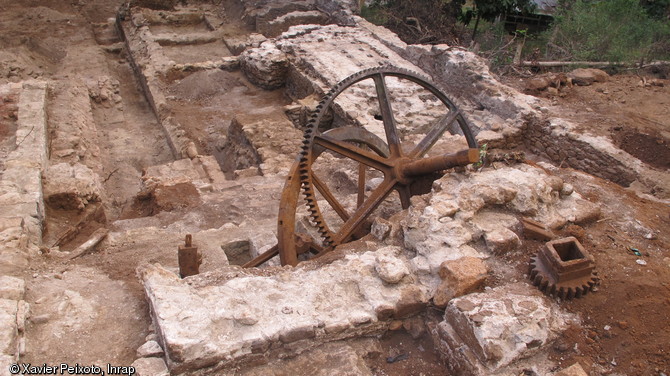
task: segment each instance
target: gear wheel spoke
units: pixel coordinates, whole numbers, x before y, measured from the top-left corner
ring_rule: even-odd
[[[348,239],[366,219],[394,189],[398,191],[403,209],[408,207],[413,190],[409,186],[410,182],[397,170],[403,157],[402,149],[387,83],[388,77],[407,80],[416,84],[431,93],[446,106],[448,113],[436,123],[428,133],[412,150],[409,156],[411,160],[417,160],[424,156],[448,129],[453,134],[463,134],[470,148],[477,148],[477,144],[464,117],[452,100],[426,78],[407,70],[394,67],[380,67],[364,70],[345,79],[336,85],[325,97],[317,108],[317,113],[311,118],[306,131],[299,163],[301,185],[311,217],[323,239],[325,248],[330,249]],[[385,156],[368,151],[349,142],[319,133],[318,127],[322,119],[336,99],[343,91],[355,84],[366,79],[373,80],[389,153]],[[380,171],[384,174],[384,181],[365,198],[364,185],[359,181],[358,187],[357,209],[350,215],[312,171],[312,165],[318,156],[314,150],[328,149],[352,160]],[[344,221],[339,230],[333,233],[324,220],[315,195],[315,189],[319,192]],[[365,178],[365,170],[359,166],[359,180]]]
[[[438,123],[409,154],[409,158],[420,158],[424,156],[429,149],[433,146],[449,127],[453,127],[453,123],[461,116],[460,110],[454,110],[445,115]]]
[[[392,167],[385,159],[363,149],[357,147],[352,144],[336,140],[332,138],[322,135],[314,136],[313,143],[335,152],[336,152],[344,156],[376,169],[384,171]]]
[[[400,140],[397,133],[396,123],[392,108],[390,97],[386,85],[384,73],[380,73],[373,76],[378,100],[385,132],[392,158],[397,158],[401,156],[402,152],[400,146]]]
[[[311,251],[319,256],[354,237],[362,236],[363,225],[377,208],[396,190],[403,208],[409,207],[411,196],[429,192],[433,182],[444,174],[443,170],[475,162],[479,157],[478,146],[465,118],[454,102],[427,78],[409,70],[390,66],[384,66],[363,70],[343,80],[331,89],[317,107],[317,111],[310,119],[305,131],[303,143],[297,162],[292,168],[283,190],[278,222],[278,245],[256,260],[252,260],[247,266],[256,266],[279,252],[282,264],[296,265],[299,261],[298,256],[307,257]],[[319,126],[330,110],[337,114],[341,104],[333,106],[337,97],[350,87],[366,79],[373,83],[381,117],[375,119],[382,120],[385,140],[376,135],[376,124],[368,123],[373,130],[364,128],[357,124],[351,124],[321,132]],[[392,100],[396,99],[396,85],[389,85],[389,78],[399,81],[400,87],[411,89],[400,93],[400,99],[409,103],[407,93],[411,96],[419,95],[423,89],[431,94],[429,108],[446,108],[446,114],[436,120],[429,130],[421,128],[421,132],[427,132],[416,145],[406,150],[400,136],[406,137],[407,120],[403,118],[405,128],[399,129]],[[326,150],[332,154],[331,160],[336,162],[335,166],[353,162],[357,167],[344,169],[345,174],[357,174],[356,195],[346,191],[339,192],[327,186],[331,179],[322,180],[315,174],[314,164]],[[299,191],[303,194],[310,219],[322,239],[322,245],[310,240],[308,235],[296,233],[296,220]],[[436,156],[424,157],[448,129],[452,135],[463,135],[468,149]],[[342,222],[332,230],[321,211],[317,192]],[[373,179],[381,179],[380,183],[371,184]],[[419,90],[412,89],[410,85],[419,85]],[[345,194],[344,198],[337,197],[334,193]],[[394,91],[392,96],[389,90],[390,86]],[[366,182],[367,177],[371,183],[369,187]],[[363,85],[355,90],[368,87]],[[428,117],[435,116],[433,111]],[[407,142],[415,140],[410,137]]]

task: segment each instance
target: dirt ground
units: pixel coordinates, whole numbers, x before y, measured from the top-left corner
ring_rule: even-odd
[[[601,284],[597,291],[582,298],[560,304],[582,317],[582,327],[571,327],[550,349],[550,358],[558,362],[560,369],[578,362],[593,375],[670,375],[670,206],[668,202],[641,198],[630,190],[607,181],[570,169],[561,168],[554,172],[574,186],[575,190],[602,208],[603,218],[584,228],[574,226],[564,230],[564,234],[577,236],[595,258]],[[0,84],[33,78],[67,81],[71,79],[106,75],[119,80],[125,112],[123,118],[108,120],[110,109],[96,107],[93,114],[98,125],[107,125],[100,136],[106,189],[116,194],[106,201],[110,220],[122,217],[124,210],[130,210],[139,187],[137,182],[143,168],[172,160],[158,125],[123,55],[110,52],[101,53],[91,26],[113,17],[122,1],[82,0],[70,2],[48,0],[0,1]],[[129,364],[135,359],[135,349],[145,342],[150,323],[148,308],[134,270],[143,256],[103,253],[70,260],[46,256],[25,272],[28,288],[27,298],[32,304],[32,317],[28,329],[26,363],[61,362]],[[608,82],[569,88],[556,95],[541,95],[550,101],[549,111],[580,124],[582,131],[610,137],[623,149],[657,169],[670,169],[670,79],[658,80],[665,86],[647,85],[638,74],[613,75]],[[415,340],[401,330],[381,338],[386,353],[369,365],[376,375],[445,375],[444,369],[427,335]],[[282,101],[277,93],[258,93],[235,73],[219,73],[211,80],[212,88],[190,87],[187,80],[172,85],[173,104],[185,105],[210,89],[218,94],[218,81],[236,81],[240,98],[252,97],[259,106]],[[5,156],[5,143],[9,143],[15,130],[16,106],[14,93],[0,93],[0,158]],[[525,241],[521,249],[504,257],[520,279],[525,278],[529,258],[543,245],[539,242]],[[70,219],[52,214],[48,219],[53,227],[44,235],[50,241],[57,237],[57,225]],[[62,248],[72,249],[85,240],[95,228],[89,228]],[[212,117],[230,110],[210,102],[212,112],[193,116]],[[507,77],[505,82],[522,90],[526,87],[524,79]],[[202,151],[215,153],[216,144],[197,145]],[[207,129],[193,129],[195,135],[206,134]]]
[[[654,167],[667,170],[670,166],[670,86],[667,79],[656,78],[656,75],[649,71],[636,73],[626,72],[614,75],[607,82],[596,82],[588,86],[575,86],[562,88],[558,93],[542,92],[536,95],[550,100],[550,111],[560,117],[568,119],[579,125],[579,130],[598,136],[609,137],[623,150]],[[504,77],[503,82],[522,91],[527,91],[526,80],[513,77]]]
[[[597,267],[602,282],[597,292],[584,298],[564,303],[567,309],[582,315],[583,327],[569,329],[554,347],[552,357],[565,366],[578,361],[584,366],[601,374],[654,375],[667,374],[670,367],[670,276],[670,239],[667,234],[670,227],[670,205],[665,201],[643,199],[630,190],[608,181],[570,169],[560,169],[557,174],[589,200],[602,206],[603,218],[585,228],[569,228],[565,234],[577,236],[596,259]],[[583,132],[609,137],[621,148],[657,169],[667,170],[670,153],[670,80],[655,78],[651,73],[613,75],[607,82],[597,82],[590,86],[575,86],[564,89],[557,95],[546,93],[537,95],[551,100],[550,112],[574,121]],[[526,88],[526,79],[506,77],[504,82],[522,91]],[[541,245],[526,241],[527,252],[533,252]],[[525,264],[525,258],[518,259],[520,273]],[[644,84],[654,79],[657,85]],[[633,249],[639,250],[641,256],[636,256]]]

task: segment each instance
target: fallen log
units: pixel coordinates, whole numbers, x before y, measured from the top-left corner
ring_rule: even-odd
[[[104,228],[100,228],[93,233],[89,239],[74,250],[70,254],[69,259],[73,259],[77,257],[81,256],[92,251],[107,235],[109,231]]]
[[[641,66],[637,63],[615,62],[599,62],[577,61],[523,61],[518,65],[526,67],[530,67],[534,66],[539,67],[551,67],[574,66],[600,67],[615,66],[629,67],[634,66],[638,66],[639,68],[643,68],[660,65],[670,65],[670,61],[656,61],[641,65]]]

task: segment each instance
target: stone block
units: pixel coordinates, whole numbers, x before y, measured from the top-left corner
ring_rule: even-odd
[[[16,318],[17,328],[18,333],[25,333],[25,328],[26,322],[29,316],[30,306],[26,301],[22,300],[18,301]]]
[[[16,355],[17,349],[18,332],[17,323],[18,302],[14,300],[4,299],[0,299],[0,354]]]
[[[516,233],[506,228],[500,228],[484,234],[484,236],[487,247],[493,253],[499,255],[509,252],[517,248],[520,244],[520,240]]]
[[[387,220],[380,217],[375,217],[371,227],[371,234],[380,241],[382,241],[387,238],[390,233],[392,228],[392,223]]]
[[[340,376],[373,376],[364,359],[375,355],[379,347],[378,342],[372,343],[353,341],[347,343],[343,342],[328,343],[296,357],[285,359],[273,359],[269,364],[234,373],[241,376],[271,376],[294,375],[327,376],[336,374]]]
[[[399,283],[405,276],[409,274],[409,270],[406,264],[394,254],[399,253],[399,248],[395,247],[386,247],[377,251],[375,270],[380,278],[385,282],[391,284]]]
[[[554,376],[588,376],[588,374],[582,367],[579,363],[576,363],[554,374]]]
[[[568,77],[571,79],[573,84],[581,86],[586,86],[590,85],[594,82],[606,82],[609,78],[609,74],[599,69],[589,68],[578,68],[568,73]]]
[[[264,42],[258,48],[248,49],[242,53],[240,63],[242,70],[251,82],[265,89],[271,90],[279,88],[285,85],[289,64],[287,56],[272,43],[268,42]]]
[[[403,289],[400,299],[396,305],[394,318],[405,318],[418,313],[422,311],[426,306],[428,299],[425,293],[417,286],[412,286],[404,291]]]
[[[17,300],[23,300],[25,292],[25,283],[23,279],[14,277],[6,276],[0,276],[0,299]]]
[[[486,281],[488,271],[486,266],[481,259],[474,257],[464,257],[459,259],[443,262],[440,268],[439,274],[443,281],[437,289],[433,298],[434,304],[439,307],[445,307],[451,299],[473,292],[480,288]]]
[[[299,340],[308,339],[314,338],[316,335],[314,326],[309,325],[305,325],[303,326],[290,328],[279,335],[280,341],[284,343],[289,343],[294,342]]]
[[[136,372],[135,375],[140,376],[170,376],[167,366],[165,362],[162,358],[155,357],[150,358],[141,358],[134,361],[130,366],[134,367]]]
[[[170,211],[177,209],[198,206],[201,202],[200,193],[192,182],[181,182],[173,184],[157,186],[153,192],[154,203],[159,210]]]
[[[262,232],[258,232],[251,236],[249,240],[249,252],[252,258],[256,257],[261,254],[265,252],[277,244],[277,238],[272,231],[266,231]]]
[[[224,252],[230,264],[239,265],[243,264],[251,259],[250,250],[250,243],[248,239],[240,239],[236,240],[233,240],[221,245],[221,248]]]
[[[580,225],[590,223],[601,218],[602,214],[601,208],[596,204],[577,197],[579,195],[574,194],[566,197],[561,203],[562,204],[558,209],[558,213],[568,221]]]
[[[234,175],[235,179],[247,178],[255,176],[259,176],[261,174],[258,168],[259,167],[249,167],[249,168],[237,170],[234,171]]]
[[[17,361],[17,356],[4,354],[0,353],[0,370],[4,370],[2,371],[9,370],[9,367]]]
[[[61,208],[67,210],[83,210],[90,203],[101,201],[101,194],[102,188],[98,175],[85,165],[78,163],[71,165],[68,163],[61,163],[49,167],[45,172],[43,189],[45,201],[53,208]]]
[[[566,317],[553,309],[549,301],[529,285],[518,283],[496,288],[486,292],[471,294],[451,300],[445,312],[445,321],[439,324],[436,330],[440,341],[439,347],[455,371],[470,374],[482,375],[494,372],[520,358],[531,355],[535,351],[553,340],[565,326]]]
[[[136,353],[138,358],[161,357],[163,356],[164,352],[160,345],[154,340],[149,340],[137,349]]]
[[[147,296],[158,336],[161,340],[171,372],[178,374],[204,369],[214,372],[232,364],[248,364],[256,361],[259,354],[267,356],[292,356],[330,341],[383,333],[392,317],[409,317],[425,309],[428,298],[423,289],[408,274],[398,283],[386,283],[374,272],[378,254],[374,252],[363,252],[348,255],[319,268],[266,268],[261,271],[229,266],[190,277],[186,280],[178,278],[174,273],[158,266],[150,265],[141,266],[137,271]],[[387,257],[403,257],[398,250],[388,246],[387,252],[381,251]]]
[[[0,218],[0,232],[1,232],[7,229],[16,228],[22,228],[24,224],[24,219],[21,217],[9,217],[5,218]]]

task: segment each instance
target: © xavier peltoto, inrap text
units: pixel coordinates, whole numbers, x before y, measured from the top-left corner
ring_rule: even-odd
[[[51,365],[46,363],[35,365],[28,363],[16,363],[9,366],[9,371],[11,374],[32,375],[134,375],[136,372],[134,367],[130,366],[116,366],[109,364],[105,366],[91,365],[86,365],[61,363],[57,365]]]

